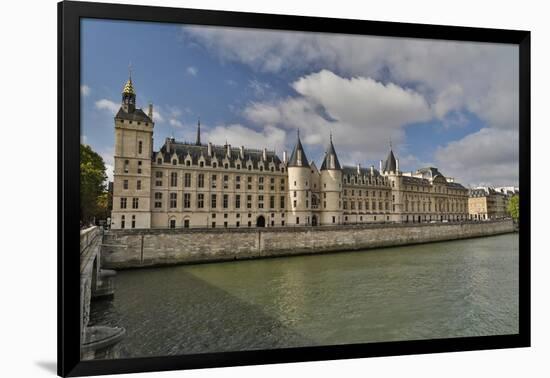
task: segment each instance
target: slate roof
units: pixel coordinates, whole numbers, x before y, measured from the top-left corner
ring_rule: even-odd
[[[198,161],[201,156],[204,156],[206,166],[210,166],[214,155],[220,163],[226,157],[227,151],[227,146],[212,145],[212,156],[208,156],[208,145],[199,145],[171,140],[170,145],[170,153],[165,142],[159,151],[165,162],[169,162],[175,152],[178,157],[179,164],[184,164],[184,161],[188,154],[191,156],[193,165],[198,165]],[[261,150],[244,148],[244,159],[240,159],[244,168],[246,164],[250,158],[254,169],[259,169],[259,163],[263,161],[263,151]],[[240,147],[231,147],[230,152],[229,163],[231,168],[235,168],[235,163],[240,157]],[[282,162],[274,151],[267,151],[265,163],[268,164],[272,162],[278,167]]]
[[[396,165],[397,165],[395,157],[393,153],[393,150],[390,149],[390,151],[384,165],[383,170],[387,172],[393,171],[394,173],[396,170]]]
[[[422,174],[424,178],[434,178],[437,176],[443,176],[438,170],[437,168],[433,167],[424,167],[426,168],[421,168],[417,170],[417,173],[421,173]]]
[[[135,121],[148,122],[153,122],[151,118],[141,109],[136,109],[132,112],[128,113],[124,111],[121,107],[117,113],[115,117],[115,118],[120,119]]]
[[[430,185],[430,181],[428,179],[416,177],[406,176],[402,176],[402,180],[404,184],[409,185]]]
[[[291,156],[289,161],[288,164],[289,167],[309,167],[309,163],[300,140],[299,136],[298,134],[297,142]],[[300,152],[301,156],[301,161],[298,160],[298,156]]]
[[[342,174],[345,175],[354,176],[358,175],[357,167],[348,166],[344,166],[342,169]],[[359,175],[362,176],[371,176],[371,168],[360,168],[359,171]],[[374,175],[372,175],[372,177],[376,177],[381,176],[379,171],[377,169],[373,169]]]
[[[321,170],[341,170],[341,167],[334,148],[332,141],[332,137],[331,136],[329,148],[326,153],[323,161],[321,166]],[[327,161],[329,156],[332,156],[332,163],[331,165],[329,161]]]

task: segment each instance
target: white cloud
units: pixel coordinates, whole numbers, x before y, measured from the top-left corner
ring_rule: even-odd
[[[254,123],[278,126],[288,129],[300,128],[303,142],[310,145],[326,145],[329,133],[333,133],[336,146],[344,162],[355,163],[351,160],[360,156],[362,162],[366,159],[378,159],[386,154],[390,137],[397,142],[403,140],[403,126],[410,123],[425,121],[431,118],[431,111],[425,99],[419,94],[409,89],[405,89],[391,83],[383,84],[369,78],[357,77],[349,79],[343,78],[327,70],[302,77],[292,84],[299,95],[274,102],[258,102],[250,104],[244,111],[244,116]]]
[[[84,84],[80,86],[80,90],[81,96],[86,97],[91,93],[91,88],[88,86]]]
[[[106,99],[101,99],[95,102],[95,106],[96,108],[101,110],[105,110],[113,114],[113,115],[117,113],[120,108],[120,104],[110,100]]]
[[[511,130],[484,128],[457,141],[454,141],[443,147],[438,148],[435,155],[436,160],[443,173],[459,177],[461,181],[474,185],[485,184],[498,186],[507,185],[518,185],[519,161],[518,133]]]
[[[313,70],[328,69],[340,75],[369,77],[384,81],[390,80],[401,86],[414,85],[416,89],[427,98],[430,104],[439,103],[435,108],[438,115],[454,110],[459,110],[463,107],[475,113],[493,127],[506,128],[516,128],[518,124],[517,109],[518,97],[518,46],[499,44],[380,37],[298,32],[292,32],[215,27],[186,27],[182,29],[185,35],[204,46],[223,60],[236,61],[248,65],[257,71],[277,73],[289,70]]]
[[[273,149],[280,152],[285,149],[286,132],[279,128],[272,126],[265,126],[263,130],[257,131],[239,124],[234,124],[230,125],[220,125],[203,132],[204,139],[215,144],[225,144],[226,141],[233,146],[239,146],[243,145],[249,148],[264,148]]]
[[[249,88],[251,88],[254,94],[259,97],[265,95],[266,93],[271,87],[268,83],[263,82],[259,81],[256,79],[251,79],[248,84]]]
[[[182,122],[180,120],[176,119],[170,119],[169,122],[170,125],[177,128],[183,128],[184,126]]]
[[[196,67],[192,66],[188,66],[186,69],[187,74],[191,75],[192,76],[197,76],[198,72],[198,69]]]
[[[114,166],[110,164],[105,164],[107,178],[106,182],[113,181],[114,181]]]

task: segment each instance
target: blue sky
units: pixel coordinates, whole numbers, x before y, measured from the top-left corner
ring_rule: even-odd
[[[84,141],[101,154],[108,165],[112,167],[114,135],[113,117],[120,104],[120,93],[128,75],[128,66],[130,62],[139,107],[146,108],[151,101],[155,108],[155,151],[169,135],[179,140],[194,140],[197,121],[200,116],[204,142],[222,144],[227,140],[231,145],[275,149],[281,156],[283,150],[292,151],[298,127],[309,158],[319,166],[331,132],[340,160],[346,164],[376,165],[387,156],[390,138],[402,170],[414,170],[427,165],[438,166],[444,174],[454,177],[466,185],[518,185],[517,47],[504,45],[271,31],[102,20],[82,20],[81,94],[82,112],[81,134]]]

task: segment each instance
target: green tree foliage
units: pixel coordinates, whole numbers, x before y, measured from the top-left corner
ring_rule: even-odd
[[[106,203],[107,193],[105,183],[107,178],[105,165],[103,160],[100,155],[93,151],[90,146],[81,144],[80,147],[80,220],[87,223],[95,218],[104,218],[108,211]]]
[[[520,195],[516,194],[509,200],[507,211],[508,209],[508,212],[515,222],[519,223],[519,196]]]

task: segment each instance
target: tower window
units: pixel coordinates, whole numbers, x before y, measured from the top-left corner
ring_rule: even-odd
[[[140,174],[142,173],[142,161],[138,161],[138,166],[137,173]]]
[[[124,163],[124,173],[128,173],[129,171],[129,160],[125,160]]]
[[[137,180],[136,187],[137,190],[141,190],[142,186],[141,188],[141,180]]]
[[[138,154],[141,154],[142,152],[142,147],[143,143],[144,142],[140,141],[138,143]]]

